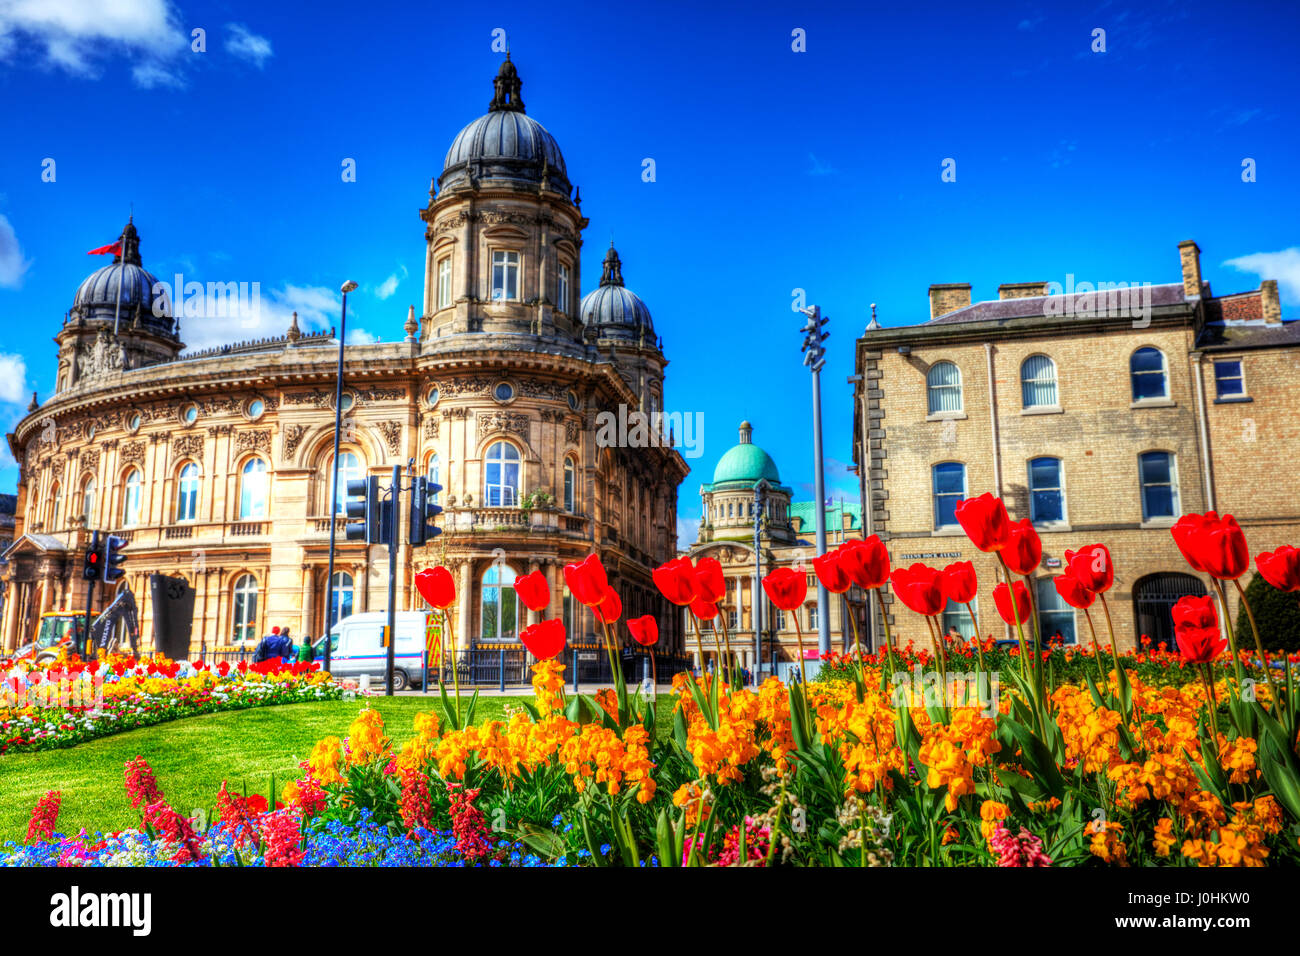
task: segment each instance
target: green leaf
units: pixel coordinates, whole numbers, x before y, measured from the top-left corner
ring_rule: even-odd
[[[669,822],[666,809],[661,809],[658,815],[656,823],[656,842],[660,867],[667,867],[680,866],[680,856],[673,857],[673,847],[672,828]]]
[[[1065,795],[1065,784],[1055,760],[1041,739],[1024,726],[1013,722],[1010,727],[1020,745],[1022,758],[1038,782],[1042,784],[1051,795],[1059,799]]]
[[[479,699],[479,692],[475,690],[469,703],[464,713],[464,728],[473,725],[476,706]]]
[[[516,700],[525,710],[529,715],[535,724],[540,721],[540,715],[538,710],[534,704],[524,699],[520,698]]]
[[[1260,750],[1264,759],[1260,761],[1260,770],[1275,795],[1295,819],[1300,820],[1300,778],[1294,770],[1294,754],[1290,754],[1290,761],[1284,753],[1280,753],[1272,736],[1263,738]]]

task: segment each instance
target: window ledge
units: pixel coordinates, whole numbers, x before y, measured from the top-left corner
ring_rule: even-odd
[[[1145,399],[1131,402],[1130,409],[1175,407],[1177,404],[1174,400],[1166,398],[1158,399]]]
[[[1053,533],[1058,532],[1071,532],[1073,529],[1070,524],[1063,522],[1034,522],[1032,526],[1036,531]]]
[[[1034,406],[1021,408],[1020,415],[1037,415],[1062,414],[1064,410],[1060,405],[1045,405],[1043,406]]]
[[[1170,529],[1177,520],[1175,517],[1162,517],[1149,519],[1141,521],[1140,528],[1145,529]]]
[[[927,415],[926,421],[963,420],[969,417],[964,411],[957,411],[955,412],[940,412]]]
[[[965,536],[965,531],[958,525],[956,526],[946,526],[935,529],[930,534],[935,537],[946,536]]]
[[[1244,395],[1240,396],[1220,397],[1214,399],[1214,404],[1234,404],[1249,403],[1253,402],[1253,397]]]

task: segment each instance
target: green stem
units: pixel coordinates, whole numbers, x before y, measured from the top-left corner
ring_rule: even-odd
[[[1252,609],[1249,603],[1245,592],[1237,579],[1233,581],[1239,594],[1242,604],[1246,611],[1253,635],[1257,651],[1261,659],[1265,674],[1270,690],[1270,694],[1275,711],[1279,712],[1283,702],[1278,695],[1276,686],[1272,676],[1270,663],[1263,647],[1261,638]]]

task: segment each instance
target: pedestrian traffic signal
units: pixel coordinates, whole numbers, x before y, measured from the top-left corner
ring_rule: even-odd
[[[127,561],[127,556],[120,552],[130,542],[125,538],[109,534],[104,537],[104,551],[102,563],[102,580],[106,583],[113,583],[124,577],[126,573],[125,569],[119,566]]]
[[[344,533],[347,541],[364,541],[369,544],[379,543],[382,539],[381,516],[378,476],[370,476],[363,479],[348,480],[346,484],[347,500],[345,506],[345,514],[348,519],[362,519],[359,521],[349,520]]]
[[[90,542],[87,546],[83,556],[83,579],[92,581],[100,579],[102,562],[100,532],[94,531]]]
[[[421,476],[415,478],[412,490],[412,504],[410,513],[409,540],[412,546],[424,545],[441,533],[442,529],[436,526],[436,516],[444,510],[436,503],[436,497],[443,487]]]

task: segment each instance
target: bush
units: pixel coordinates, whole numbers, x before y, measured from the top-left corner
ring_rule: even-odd
[[[1254,615],[1265,651],[1300,651],[1300,596],[1278,590],[1256,573],[1246,589],[1246,596]],[[1249,619],[1244,607],[1239,606],[1235,625],[1236,640],[1239,648],[1254,650],[1255,645]]]

